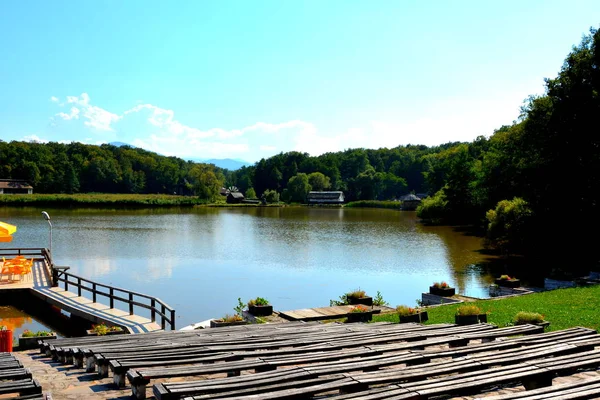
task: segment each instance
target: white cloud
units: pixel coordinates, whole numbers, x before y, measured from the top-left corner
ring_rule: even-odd
[[[45,139],[43,139],[34,134],[30,135],[28,135],[23,137],[22,140],[27,142],[42,143],[48,143],[49,141]]]
[[[56,114],[55,116],[56,116],[64,120],[67,120],[78,119],[79,117],[80,110],[76,107],[72,107],[70,112],[69,114],[62,112]]]
[[[52,102],[58,103],[59,101],[59,99],[57,97],[53,96],[51,96],[50,99],[51,103]]]

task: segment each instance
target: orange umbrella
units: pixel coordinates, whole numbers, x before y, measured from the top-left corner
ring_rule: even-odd
[[[10,242],[12,241],[12,237],[11,235],[15,233],[17,231],[17,227],[13,225],[6,223],[0,221],[0,242]]]

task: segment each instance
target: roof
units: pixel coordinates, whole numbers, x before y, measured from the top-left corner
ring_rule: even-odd
[[[244,199],[244,197],[242,193],[240,192],[230,192],[229,195],[230,196],[237,199]]]
[[[401,201],[420,201],[421,199],[415,195],[413,194],[409,194],[402,196],[398,199]]]
[[[313,199],[337,199],[344,194],[340,191],[310,191],[308,195],[308,198]]]
[[[22,180],[8,179],[0,179],[0,189],[33,189],[33,187],[29,185],[26,181]]]

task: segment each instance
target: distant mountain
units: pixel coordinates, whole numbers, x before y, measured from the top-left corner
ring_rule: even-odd
[[[220,168],[227,169],[233,171],[239,169],[244,166],[249,166],[253,164],[242,160],[232,159],[192,159],[191,161],[199,162],[204,163],[213,164]]]
[[[110,142],[109,144],[113,146],[120,147],[124,146],[135,147],[127,143],[116,141],[114,142]]]

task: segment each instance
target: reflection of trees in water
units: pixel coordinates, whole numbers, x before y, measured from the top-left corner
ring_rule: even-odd
[[[429,226],[418,223],[415,228],[418,233],[435,235],[440,238],[444,245],[451,274],[455,283],[458,292],[463,293],[468,286],[470,286],[469,280],[475,278],[481,282],[493,284],[493,277],[489,273],[488,265],[497,260],[496,256],[489,255],[485,254],[483,247],[483,238],[461,228],[445,226]]]

